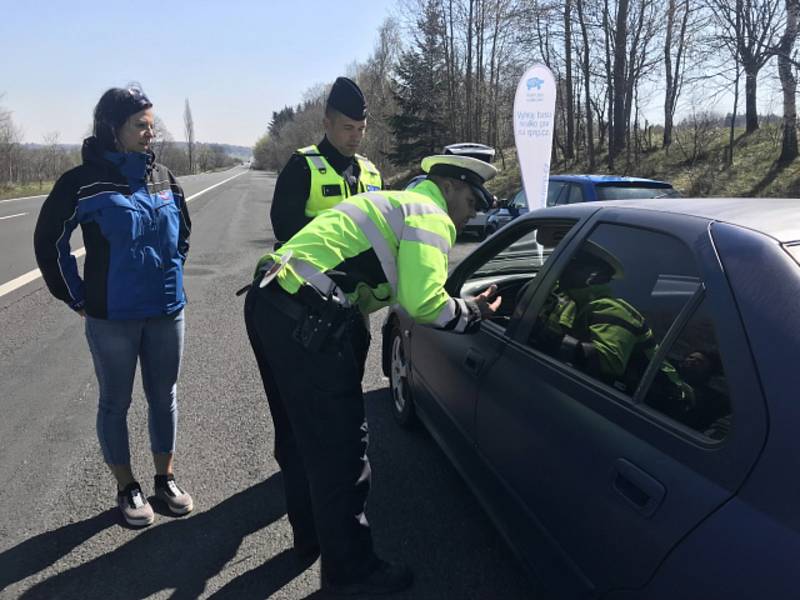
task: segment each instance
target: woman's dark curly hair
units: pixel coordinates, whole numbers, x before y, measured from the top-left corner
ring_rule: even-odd
[[[134,83],[125,88],[110,88],[102,95],[94,110],[93,134],[102,148],[108,151],[115,151],[119,150],[117,135],[118,131],[130,116],[138,112],[152,107],[153,105],[144,93],[140,85]]]

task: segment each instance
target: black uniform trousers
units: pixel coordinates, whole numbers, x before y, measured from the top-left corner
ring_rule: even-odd
[[[278,308],[287,301],[300,303],[274,283],[264,288],[252,287],[248,293],[245,305],[245,318],[248,334],[261,374],[275,430],[275,457],[283,474],[288,518],[293,529],[295,547],[300,549],[319,542],[323,571],[327,580],[334,583],[346,583],[360,579],[376,567],[377,559],[373,551],[371,533],[365,514],[366,502],[370,484],[370,467],[367,456],[368,434],[361,384],[364,362],[369,343],[369,333],[360,314],[351,316],[342,338],[325,344],[318,353],[304,349],[293,335],[298,323]],[[282,295],[281,302],[276,305],[275,295]]]

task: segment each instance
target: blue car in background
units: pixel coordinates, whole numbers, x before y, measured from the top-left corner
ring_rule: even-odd
[[[554,175],[549,178],[547,207],[595,201],[641,199],[668,197],[678,197],[679,193],[667,182],[640,178],[606,175]],[[466,225],[465,232],[476,234],[481,240],[517,217],[528,212],[528,206],[524,189],[512,195],[504,205],[477,216]]]
[[[561,205],[530,211],[475,248],[452,272],[445,287],[451,296],[469,298],[495,283],[503,300],[498,312],[466,336],[416,324],[398,307],[390,309],[383,331],[383,369],[389,378],[394,417],[404,427],[420,420],[462,475],[522,561],[549,591],[547,598],[622,600],[774,600],[800,597],[797,562],[800,551],[800,417],[798,356],[800,349],[800,199],[665,198]],[[568,280],[583,293],[583,300],[600,297],[642,318],[640,324],[601,312],[586,312],[586,328],[554,318],[567,303],[561,283]],[[638,337],[630,355],[619,352],[620,370],[596,368],[590,329]],[[589,256],[608,264],[604,278],[575,278],[573,269]],[[555,184],[581,184],[593,180],[559,177]],[[628,190],[594,185],[594,191],[623,194]],[[669,196],[671,187],[643,187]]]

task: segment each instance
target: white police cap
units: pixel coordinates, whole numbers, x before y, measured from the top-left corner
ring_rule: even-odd
[[[422,170],[430,175],[452,178],[463,181],[471,186],[484,204],[483,209],[489,208],[494,200],[494,196],[484,188],[484,183],[492,178],[498,173],[498,169],[489,163],[479,159],[466,156],[452,155],[434,155],[423,158],[421,165]]]

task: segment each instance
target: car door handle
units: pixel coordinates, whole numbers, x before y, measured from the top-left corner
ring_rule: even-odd
[[[632,507],[646,517],[652,516],[660,506],[666,494],[666,489],[664,485],[641,469],[625,459],[620,458],[615,461],[612,486]]]
[[[485,360],[482,354],[473,349],[469,349],[464,360],[464,365],[468,371],[475,375],[479,373],[484,364]]]

